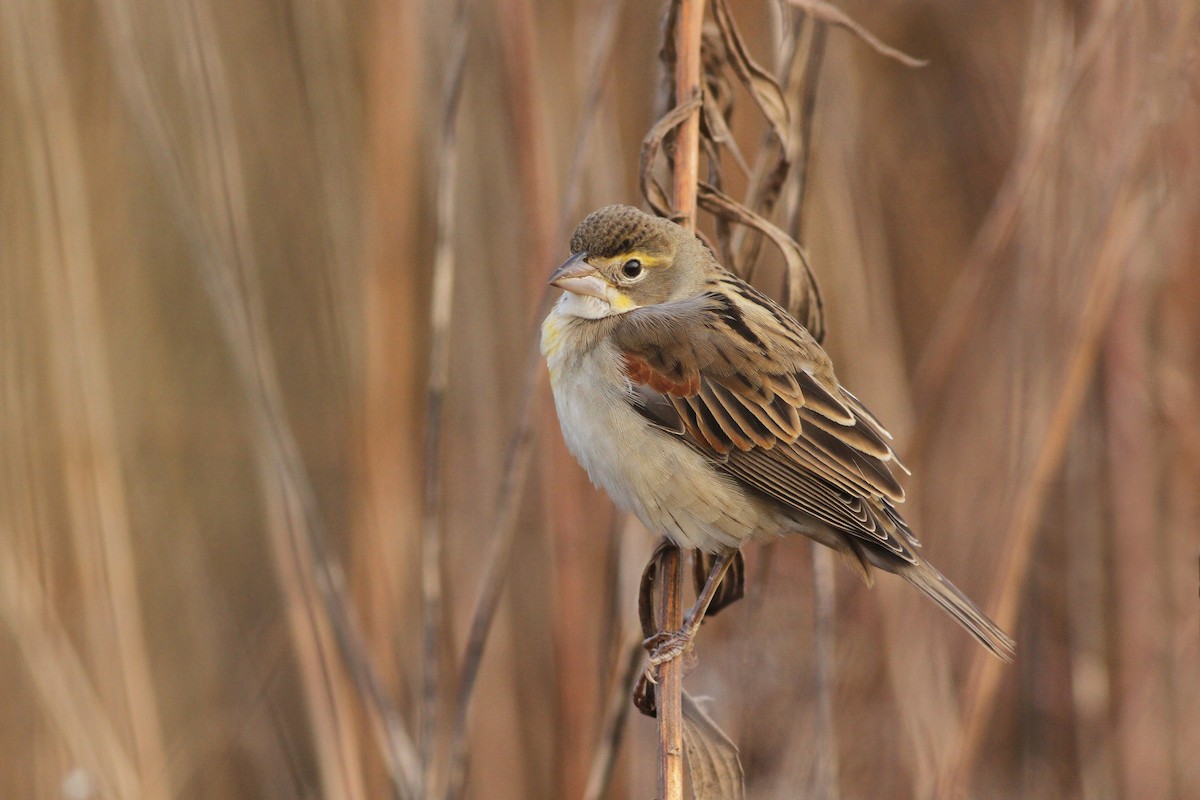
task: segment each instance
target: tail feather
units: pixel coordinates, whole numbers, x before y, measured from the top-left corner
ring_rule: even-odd
[[[922,561],[914,565],[908,565],[895,571],[918,588],[952,616],[981,643],[1004,662],[1012,662],[1015,651],[1015,642],[989,618],[963,593],[931,565]]]

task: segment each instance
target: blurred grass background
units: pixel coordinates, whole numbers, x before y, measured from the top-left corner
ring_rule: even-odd
[[[564,451],[539,368],[528,481],[513,456],[527,381],[529,344],[546,274],[564,255],[568,229],[594,206],[637,201],[638,144],[658,114],[661,2],[478,0],[466,4],[465,64],[453,152],[443,147],[446,85],[462,29],[454,4],[413,0],[291,3],[0,0],[0,797],[382,797],[415,774],[440,793],[448,781],[464,643],[487,569],[509,567],[467,719],[465,797],[582,797],[622,648],[636,626],[633,586],[653,541],[617,518]],[[1200,554],[1200,112],[1197,2],[846,2],[839,5],[887,42],[930,63],[910,70],[830,28],[817,99],[803,236],[826,294],[830,351],[844,381],[890,426],[913,473],[907,512],[933,561],[1017,635],[1018,662],[1002,668],[916,593],[885,578],[870,592],[841,570],[834,575],[833,684],[817,680],[811,548],[793,540],[748,549],[748,597],[704,627],[690,686],[741,748],[750,797],[930,797],[957,774],[975,797],[1187,798],[1200,796],[1197,567]],[[440,570],[421,572],[427,395],[438,198],[449,197],[454,275],[431,532],[440,532]],[[653,724],[630,716],[607,797],[648,797],[654,780]],[[759,60],[771,67],[788,11],[767,0],[731,3]],[[762,129],[742,95],[735,134],[747,154],[761,145]],[[607,24],[613,35],[609,60],[592,69]],[[442,600],[422,622],[422,597],[440,585]],[[491,548],[512,534],[511,563]]]

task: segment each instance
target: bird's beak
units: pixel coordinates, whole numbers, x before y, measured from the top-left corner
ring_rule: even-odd
[[[598,275],[596,268],[586,261],[588,253],[582,252],[574,255],[554,271],[549,280],[549,284],[577,295],[592,296],[601,299],[607,299],[608,284]]]

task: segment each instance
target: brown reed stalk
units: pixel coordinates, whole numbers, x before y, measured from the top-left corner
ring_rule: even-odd
[[[141,767],[123,745],[118,726],[95,689],[84,659],[75,647],[67,629],[57,615],[45,586],[9,543],[14,532],[0,528],[0,619],[10,632],[30,675],[38,699],[73,760],[85,769],[96,783],[99,797],[139,798],[148,796]],[[166,774],[155,779],[165,785]]]
[[[118,438],[101,295],[102,277],[89,220],[89,195],[84,172],[84,134],[75,117],[55,9],[27,0],[3,5],[3,27],[19,78],[16,84],[34,193],[34,217],[39,220],[37,247],[59,432],[65,453],[63,477],[74,559],[82,588],[88,659],[102,704],[120,712],[114,728],[128,731],[140,797],[164,798],[169,795],[169,772],[143,616],[127,490]]]
[[[657,672],[656,699],[658,726],[659,800],[683,800],[683,764],[682,688],[683,658],[675,658],[660,665]],[[677,106],[701,97],[701,36],[706,0],[678,0],[676,11],[674,85]],[[672,205],[677,221],[689,230],[694,230],[699,171],[700,109],[698,105],[683,120],[677,129],[673,162]],[[680,630],[683,622],[683,571],[681,554],[677,546],[663,550],[657,573],[660,584],[657,602],[657,615],[661,631]]]
[[[539,338],[534,335],[521,373],[527,376],[518,415],[518,425],[508,444],[504,460],[495,525],[496,532],[485,558],[485,569],[471,614],[467,637],[460,663],[450,732],[449,755],[443,796],[448,800],[461,797],[466,779],[467,754],[467,724],[482,658],[511,565],[520,506],[526,492],[533,453],[535,408],[539,384],[537,379],[541,362]]]
[[[675,32],[675,48],[676,56],[674,81],[677,106],[701,96],[701,35],[706,4],[704,0],[679,0]],[[690,230],[694,229],[699,166],[700,110],[697,108],[686,116],[677,129],[673,165],[673,208],[679,223]]]
[[[1090,283],[1070,349],[1071,355],[1054,404],[1047,432],[1019,497],[1005,541],[1006,545],[997,570],[999,602],[992,603],[994,618],[1002,628],[1014,630],[1021,592],[1029,566],[1034,537],[1050,483],[1059,472],[1068,437],[1099,358],[1101,337],[1111,314],[1130,249],[1144,233],[1148,211],[1144,197],[1137,196],[1132,175],[1137,169],[1130,163],[1124,178],[1128,182],[1113,206],[1106,235],[1097,252]],[[975,656],[966,692],[965,727],[954,757],[948,761],[941,779],[942,790],[953,796],[964,796],[995,707],[1003,666],[998,660]]]
[[[447,627],[444,623],[443,596],[443,527],[441,523],[443,410],[449,375],[450,341],[455,264],[454,237],[457,214],[457,176],[458,172],[457,123],[469,35],[469,18],[466,3],[460,0],[456,12],[455,29],[443,92],[437,176],[436,232],[430,320],[430,359],[426,404],[421,552],[422,633],[422,678],[419,744],[426,783],[435,785],[436,729],[440,714],[439,674]]]
[[[596,749],[593,755],[587,783],[583,795],[584,800],[601,800],[606,795],[611,779],[630,706],[629,697],[630,688],[644,659],[641,635],[635,635],[622,644],[617,654],[618,660],[611,679],[605,709],[604,721]]]
[[[251,413],[258,465],[271,517],[271,542],[281,585],[290,608],[289,621],[310,704],[322,776],[328,790],[351,798],[363,794],[356,740],[348,724],[351,717],[335,654],[336,649],[371,717],[373,728],[399,796],[412,798],[419,779],[416,751],[378,679],[355,621],[348,611],[340,573],[330,558],[313,488],[299,455],[298,445],[288,422],[266,330],[247,213],[247,199],[222,59],[209,10],[197,3],[173,10],[180,56],[199,68],[184,85],[192,98],[202,157],[214,195],[209,199],[191,187],[178,145],[171,137],[162,105],[153,91],[135,34],[133,10],[123,0],[114,0],[101,6],[101,19],[125,103],[146,144],[148,154],[187,239],[235,365]]]
[[[406,615],[418,613],[420,598],[407,595],[406,585],[418,561],[422,485],[419,441],[424,374],[422,338],[425,292],[417,210],[426,204],[420,181],[425,154],[421,151],[428,103],[424,86],[433,47],[422,23],[429,5],[421,0],[373,0],[369,5],[370,25],[360,46],[366,51],[364,100],[367,116],[363,146],[363,203],[361,228],[363,263],[358,291],[362,331],[362,397],[352,454],[356,467],[349,577],[368,643],[383,687],[403,687],[402,672],[420,670],[420,648],[408,659],[396,659],[395,637],[413,629]],[[419,798],[425,789],[418,745],[413,741],[410,750],[412,789]],[[370,774],[369,789],[375,794],[385,791],[377,775]],[[392,721],[406,737],[405,721],[397,716]]]
[[[658,800],[683,800],[684,771],[682,700],[683,659],[678,657],[660,664],[657,670],[655,691],[658,726]],[[656,616],[661,631],[679,630],[683,623],[683,608],[682,597],[683,577],[682,554],[676,545],[661,548],[657,572]]]
[[[467,636],[460,660],[451,722],[447,733],[449,754],[443,780],[442,796],[449,800],[461,797],[465,787],[468,749],[467,724],[483,656],[512,562],[519,512],[527,490],[533,461],[536,415],[544,375],[540,350],[540,323],[547,313],[552,296],[548,286],[541,286],[539,301],[533,313],[534,324],[525,357],[517,373],[524,376],[516,427],[507,445],[498,492],[493,537],[484,563],[485,568],[471,613]],[[600,107],[601,91],[617,37],[616,19],[621,3],[607,3],[597,31],[590,60],[587,97],[577,126],[571,166],[565,180],[557,228],[561,234],[572,214],[579,195],[592,121]]]
[[[1147,151],[1152,139],[1151,110],[1164,100],[1157,94],[1170,87],[1158,69],[1171,70],[1191,57],[1191,44],[1185,32],[1195,23],[1196,9],[1189,7],[1180,11],[1157,68],[1147,69],[1137,75],[1146,90],[1132,99],[1136,112],[1121,132],[1109,158],[1110,177],[1096,201],[1102,234],[1093,253],[1089,279],[1069,346],[1064,376],[1059,383],[1046,433],[1035,454],[1035,460],[1015,504],[998,571],[998,602],[994,602],[995,618],[1001,626],[1012,629],[1047,488],[1058,473],[1067,439],[1101,354],[1102,336],[1110,322],[1122,280],[1136,251],[1144,241],[1153,240],[1161,217],[1162,197],[1146,189],[1145,176],[1152,163]],[[946,792],[964,793],[996,705],[1000,678],[998,666],[976,656],[968,685],[964,717],[966,726],[957,751],[939,779]]]

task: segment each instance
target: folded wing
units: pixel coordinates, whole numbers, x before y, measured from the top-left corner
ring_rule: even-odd
[[[635,310],[623,316],[613,336],[623,352],[633,403],[660,427],[683,437],[728,474],[767,497],[914,564],[919,543],[894,507],[905,497],[891,467],[904,470],[889,443],[892,438],[869,411],[837,382],[827,355],[808,332],[767,297],[730,275],[715,280],[710,290],[697,298]]]

